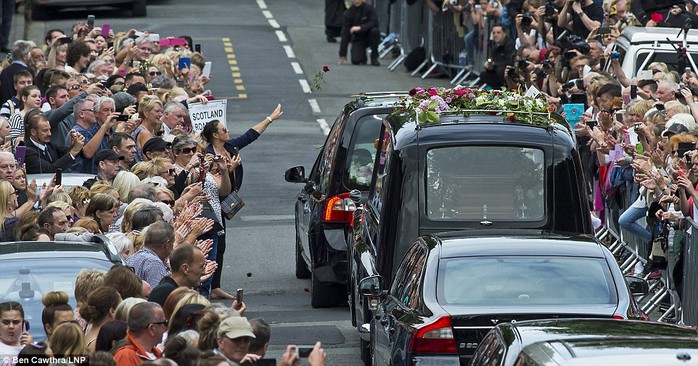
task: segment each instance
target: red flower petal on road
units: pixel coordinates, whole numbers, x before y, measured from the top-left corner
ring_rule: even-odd
[[[306,292],[310,292],[311,291],[307,288],[303,288],[305,289],[302,291]]]
[[[246,277],[251,277],[252,275],[251,271],[250,273],[249,271],[246,275],[248,276]]]

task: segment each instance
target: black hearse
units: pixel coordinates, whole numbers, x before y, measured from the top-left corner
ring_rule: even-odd
[[[418,123],[414,113],[392,113],[383,120],[377,147],[378,151],[370,190],[364,204],[358,205],[354,214],[353,233],[349,241],[350,298],[351,318],[361,336],[362,360],[369,361],[370,307],[377,305],[377,300],[361,296],[358,285],[364,277],[380,275],[387,290],[408,247],[420,236],[441,232],[477,229],[494,231],[507,229],[536,230],[542,233],[593,234],[585,182],[575,140],[567,122],[555,113],[507,110],[461,110],[455,113],[443,113],[438,122]]]

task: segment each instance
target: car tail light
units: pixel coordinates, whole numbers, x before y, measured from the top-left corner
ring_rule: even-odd
[[[415,332],[410,342],[409,350],[413,353],[457,353],[456,342],[454,338],[450,316],[442,316],[434,322],[419,329]]]
[[[325,206],[324,210],[323,221],[328,222],[339,222],[352,223],[353,213],[356,209],[355,203],[349,198],[349,193],[347,192],[330,197],[325,200]]]
[[[628,318],[620,314],[613,314],[612,318],[614,319],[621,320],[625,320]]]

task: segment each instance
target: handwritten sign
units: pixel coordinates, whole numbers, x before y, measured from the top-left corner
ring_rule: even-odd
[[[226,116],[227,114],[227,100],[211,100],[207,104],[197,103],[189,103],[189,114],[194,132],[199,133],[203,130],[204,126],[209,122],[213,120],[219,120],[223,126],[227,126]]]

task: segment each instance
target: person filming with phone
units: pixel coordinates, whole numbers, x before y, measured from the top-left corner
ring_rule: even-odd
[[[26,345],[34,341],[29,333],[28,323],[25,319],[24,309],[18,302],[12,301],[0,303],[0,355],[3,365],[14,365],[13,360]]]
[[[71,167],[83,148],[85,137],[71,129],[69,137],[70,146],[66,147],[62,146],[55,146],[51,141],[51,127],[47,118],[40,114],[36,114],[29,119],[26,124],[26,135],[25,139],[27,148],[26,161],[27,174],[46,173],[54,173],[58,169],[67,170]]]

